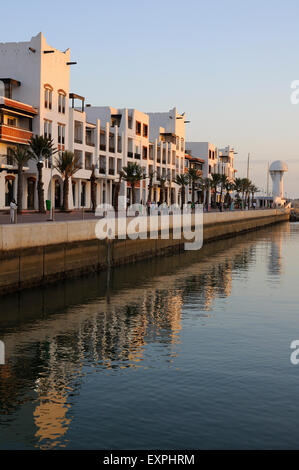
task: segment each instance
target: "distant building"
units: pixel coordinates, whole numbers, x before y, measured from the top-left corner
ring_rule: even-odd
[[[218,161],[217,149],[216,149],[215,145],[209,142],[186,142],[186,150],[191,152],[189,153],[200,158],[204,160],[203,175],[204,178],[210,177],[212,173],[215,173],[215,166],[217,165]]]
[[[235,174],[237,171],[234,167],[234,159],[235,151],[231,146],[227,146],[227,147],[219,149],[218,150],[218,162],[216,166],[215,164],[214,171],[214,172],[227,176],[229,180],[233,181],[235,178]]]

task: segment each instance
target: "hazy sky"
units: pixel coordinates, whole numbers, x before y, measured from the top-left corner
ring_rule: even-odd
[[[266,187],[266,170],[268,161],[283,159],[290,165],[285,184],[288,195],[299,197],[299,106],[290,103],[291,82],[299,79],[299,2],[294,0],[233,1],[217,0],[202,1],[198,0],[100,1],[52,0],[46,3],[34,0],[27,2],[16,0],[1,4],[1,18],[0,41],[25,41],[42,30],[51,46],[64,50],[70,46],[72,59],[79,63],[72,67],[71,90],[86,97],[88,102],[94,105],[111,105],[117,107],[134,107],[143,111],[165,111],[176,105],[179,112],[185,111],[191,123],[187,125],[187,140],[210,141],[220,147],[231,143],[237,151],[236,162],[239,176],[246,176],[246,162],[248,151],[252,156],[251,177],[259,187]]]

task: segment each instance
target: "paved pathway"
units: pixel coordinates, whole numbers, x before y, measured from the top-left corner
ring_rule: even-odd
[[[76,220],[91,219],[95,218],[94,213],[85,211],[84,213],[81,211],[73,211],[69,213],[59,212],[55,212],[54,219],[55,217],[55,221],[67,221]],[[36,213],[30,212],[31,213],[26,213],[17,216],[17,223],[36,223],[41,222],[52,223],[48,220],[49,218],[49,213],[45,214]],[[10,217],[9,213],[0,212],[0,225],[6,224],[10,224]]]
[[[78,210],[76,211],[72,211],[68,213],[61,212],[59,211],[55,212],[55,221],[60,221],[83,220],[94,219],[95,217],[94,212]],[[52,223],[48,220],[49,218],[49,213],[43,214],[32,212],[26,213],[17,216],[17,223],[40,223],[38,222]],[[0,211],[0,225],[10,224],[10,218],[9,211]],[[219,209],[210,209],[209,212],[219,212]],[[228,212],[227,210],[223,212]]]

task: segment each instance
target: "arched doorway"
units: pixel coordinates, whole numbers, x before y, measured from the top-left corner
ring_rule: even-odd
[[[85,207],[86,205],[86,182],[82,182],[81,185],[81,207]]]
[[[12,175],[7,175],[5,178],[5,206],[8,207],[13,199],[14,199],[15,183],[15,177]]]
[[[61,185],[59,180],[55,179],[54,183],[55,191],[54,207],[57,208],[61,208]]]
[[[34,208],[35,196],[35,182],[36,184],[35,178],[28,178],[27,181],[27,209],[33,210],[35,207]]]
[[[73,207],[76,208],[76,182],[74,181],[72,181],[72,195],[73,203]]]

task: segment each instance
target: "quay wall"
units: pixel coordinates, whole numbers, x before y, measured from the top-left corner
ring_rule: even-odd
[[[164,255],[184,250],[184,239],[152,239],[98,240],[95,235],[95,226],[98,220],[94,220],[11,225],[0,225],[0,294],[16,291],[36,285],[41,285],[90,272],[104,270],[110,267],[133,262],[147,258]],[[290,216],[289,210],[279,209],[259,210],[228,212],[212,212],[203,214],[203,238],[205,243],[218,239],[234,236],[240,233],[258,229],[265,226],[288,220]]]

